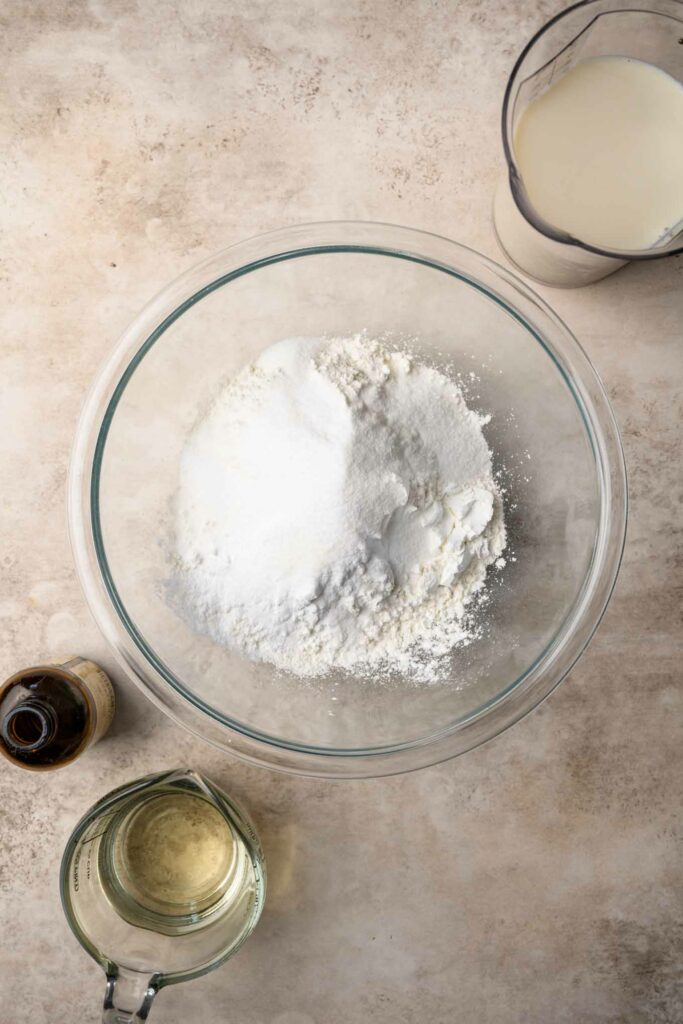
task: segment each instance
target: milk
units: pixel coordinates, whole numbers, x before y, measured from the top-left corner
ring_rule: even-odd
[[[670,239],[683,225],[683,86],[659,68],[635,59],[608,56],[589,59],[577,64],[525,108],[514,134],[514,157],[531,207],[547,224],[587,244],[622,253],[647,250]],[[533,275],[556,284],[574,284],[596,279],[625,262],[593,255],[579,248],[551,242],[531,227],[518,210],[507,186],[496,198],[496,224],[503,246],[514,260]]]

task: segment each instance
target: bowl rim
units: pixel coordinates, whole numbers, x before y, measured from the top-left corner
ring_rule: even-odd
[[[196,735],[250,763],[295,774],[340,778],[373,777],[410,771],[454,757],[494,737],[535,708],[560,683],[584,651],[601,620],[614,587],[624,548],[627,514],[626,468],[618,428],[603,386],[588,357],[562,320],[520,279],[482,254],[440,235],[380,222],[332,221],[286,227],[236,243],[192,267],[157,294],[130,324],[100,369],[85,402],[75,436],[68,481],[69,530],[76,569],[88,605],[100,629],[125,672],[160,709]],[[371,748],[328,748],[296,743],[261,733],[217,711],[183,685],[148,645],[128,615],[108,567],[99,520],[99,476],[107,434],[119,400],[140,361],[171,323],[207,294],[250,271],[285,260],[333,252],[361,252],[417,262],[454,276],[500,305],[534,336],[554,361],[578,405],[593,452],[600,499],[600,516],[594,551],[583,585],[551,642],[518,679],[474,711],[423,738]]]

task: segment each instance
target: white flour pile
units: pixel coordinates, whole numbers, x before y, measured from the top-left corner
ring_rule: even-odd
[[[296,338],[273,345],[226,386],[191,435],[182,457],[177,516],[177,541],[185,608],[194,628],[250,658],[307,677],[335,669],[380,674],[395,670],[422,680],[436,679],[445,655],[472,635],[465,606],[485,582],[486,568],[506,547],[501,500],[492,476],[491,455],[481,429],[487,419],[468,409],[457,384],[441,373],[362,335],[346,338]]]

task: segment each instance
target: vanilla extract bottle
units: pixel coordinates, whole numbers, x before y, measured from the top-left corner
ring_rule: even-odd
[[[40,665],[21,670],[10,677],[0,688],[0,752],[18,766],[36,771],[56,769],[69,764],[100,739],[110,726],[115,711],[115,698],[111,682],[103,670],[92,661],[79,657],[72,657],[62,663]]]

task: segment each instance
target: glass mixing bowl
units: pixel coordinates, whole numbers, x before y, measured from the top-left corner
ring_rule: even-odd
[[[537,705],[562,679],[585,648],[604,611],[618,572],[626,524],[626,478],[618,430],[601,384],[582,349],[558,317],[516,277],[475,252],[440,237],[400,227],[367,223],[330,223],[285,229],[235,245],[184,274],[153,300],[125,333],[96,379],[78,429],[69,484],[70,526],[77,570],[96,621],[128,674],[160,708],[198,735],[249,762],[302,774],[358,778],[406,771],[455,756],[496,735]],[[482,637],[453,653],[448,679],[427,685],[400,678],[385,682],[331,675],[319,681],[278,674],[268,665],[249,662],[191,629],[174,608],[174,506],[179,460],[189,431],[223,382],[274,342],[291,336],[348,334],[360,331],[410,340],[418,355],[461,372],[470,383],[468,402],[493,417],[485,432],[506,491],[507,566],[491,572]]]

